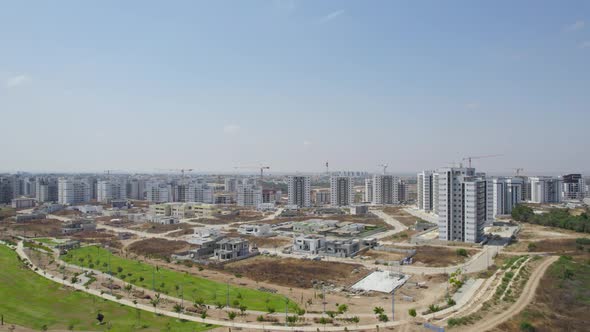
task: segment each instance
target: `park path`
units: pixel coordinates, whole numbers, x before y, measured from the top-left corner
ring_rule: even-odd
[[[392,327],[404,325],[408,323],[407,321],[392,321],[378,324],[358,325],[328,326],[315,325],[311,326],[280,326],[238,322],[234,322],[209,318],[203,319],[193,316],[156,308],[140,303],[135,304],[131,301],[124,298],[118,299],[114,296],[95,289],[88,289],[84,286],[79,284],[73,283],[68,280],[64,280],[47,272],[38,266],[34,265],[24,250],[23,240],[18,242],[15,252],[22,258],[30,263],[32,271],[45,278],[62,284],[80,291],[131,307],[175,318],[183,319],[195,322],[229,327],[250,329],[251,330],[276,331],[317,331],[318,328],[324,331],[348,331],[371,330],[377,326],[382,327]]]

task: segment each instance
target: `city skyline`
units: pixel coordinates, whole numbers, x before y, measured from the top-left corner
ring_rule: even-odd
[[[590,3],[572,0],[566,7],[550,1],[497,2],[488,5],[460,1],[452,4],[429,2],[400,4],[381,1],[370,4],[342,1],[274,1],[197,3],[177,1],[174,5],[140,2],[69,3],[64,6],[23,2],[4,4],[0,16],[0,38],[4,42],[0,63],[0,127],[4,140],[0,172],[30,171],[73,172],[102,172],[106,169],[152,172],[156,169],[192,167],[201,172],[234,172],[233,166],[265,164],[271,165],[270,173],[323,172],[326,159],[334,170],[352,169],[379,173],[379,164],[387,163],[392,174],[444,167],[467,156],[498,154],[503,156],[474,162],[474,166],[491,174],[511,174],[513,168],[524,168],[526,173],[535,175],[590,171],[588,132],[590,96],[586,91],[590,83]]]

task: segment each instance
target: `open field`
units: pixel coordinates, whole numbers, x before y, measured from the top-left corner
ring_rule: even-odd
[[[562,257],[551,265],[541,280],[534,299],[523,311],[510,320],[498,326],[494,331],[588,331],[588,319],[587,315],[590,310],[590,265],[588,261],[590,254],[586,253],[568,257]]]
[[[546,252],[560,254],[576,254],[577,251],[583,250],[590,246],[586,245],[579,245],[574,238],[563,238],[561,239],[550,239],[538,241],[524,241],[515,243],[507,247],[508,251],[517,252]]]
[[[336,262],[304,260],[292,258],[269,257],[265,256],[257,256],[257,257],[224,265],[224,270],[234,273],[238,273],[256,281],[262,281],[284,286],[294,287],[309,288],[313,286],[313,281],[323,281],[333,283],[342,286],[346,286],[357,281],[370,272],[361,265],[356,265]]]
[[[373,250],[368,250],[361,255],[363,256],[367,256],[376,259],[390,261],[398,261],[405,258],[406,254],[394,252],[390,252]]]
[[[92,263],[94,268],[104,272],[110,271],[107,263],[110,259],[111,267],[114,275],[136,286],[151,289],[154,284],[156,291],[166,294],[177,295],[176,287],[184,286],[184,295],[202,299],[207,304],[225,303],[228,285],[222,283],[184,273],[174,271],[164,268],[160,268],[138,261],[123,258],[112,254],[107,250],[93,246],[89,246],[69,251],[67,255],[61,256],[65,261],[72,264],[87,266]],[[248,309],[265,311],[269,305],[276,308],[284,306],[284,296],[242,287],[229,286],[229,295],[232,301],[241,297],[240,303],[246,305]],[[295,309],[296,305],[291,302],[291,306]]]
[[[0,298],[0,311],[4,316],[5,323],[11,323],[38,330],[44,328],[65,330],[69,329],[87,331],[105,331],[109,325],[115,331],[161,331],[169,328],[174,331],[201,331],[207,329],[205,325],[191,322],[180,322],[173,318],[157,316],[152,313],[141,311],[139,327],[137,323],[137,311],[132,308],[120,305],[83,293],[63,288],[60,284],[45,279],[22,266],[15,253],[7,247],[0,246]],[[105,316],[106,325],[97,325],[96,317],[99,311]]]
[[[192,247],[188,242],[182,241],[174,241],[158,238],[151,238],[138,241],[133,243],[128,246],[127,250],[138,255],[150,257],[163,259],[170,256],[171,254],[188,250]]]

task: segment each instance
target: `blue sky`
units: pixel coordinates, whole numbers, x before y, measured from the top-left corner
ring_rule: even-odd
[[[17,1],[0,3],[0,130],[3,138],[0,171],[29,170],[100,171],[104,169],[141,170],[189,167],[204,171],[230,171],[237,165],[269,164],[273,171],[321,171],[324,162],[329,159],[332,168],[377,171],[377,165],[387,161],[390,171],[408,172],[445,166],[467,155],[503,154],[473,163],[484,172],[510,172],[512,167],[523,167],[532,174],[590,170],[590,2],[586,1],[282,1]]]

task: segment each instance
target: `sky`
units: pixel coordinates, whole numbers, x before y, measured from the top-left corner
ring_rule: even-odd
[[[321,172],[327,160],[332,170],[358,170],[377,172],[385,162],[391,172],[411,172],[448,166],[467,156],[500,155],[472,161],[479,171],[510,173],[515,167],[531,174],[590,171],[590,1],[306,1],[286,0],[264,1],[29,1],[2,1],[0,5],[0,171],[152,171],[156,169],[192,168],[199,172],[231,171],[236,167],[271,166],[270,172]]]

